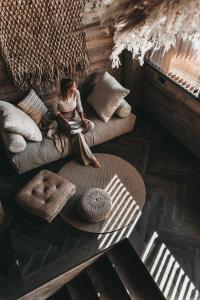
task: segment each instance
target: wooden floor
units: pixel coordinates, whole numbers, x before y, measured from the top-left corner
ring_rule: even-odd
[[[132,163],[138,169],[142,175],[147,189],[147,198],[142,217],[139,222],[138,226],[144,240],[147,241],[155,230],[157,231],[161,240],[165,243],[189,277],[194,283],[199,290],[200,286],[200,205],[200,161],[181,143],[167,131],[158,123],[149,116],[140,112],[137,116],[137,124],[133,134],[123,136],[113,141],[97,147],[98,151],[107,152],[118,155]]]
[[[130,242],[126,239],[108,251],[95,262],[84,270],[83,272],[70,282],[66,284],[52,296],[48,300],[104,300],[163,300],[165,299],[160,292],[155,286],[152,281],[152,279],[134,251]],[[145,288],[143,287],[145,282]]]
[[[94,152],[102,152],[115,154],[127,160],[135,166],[143,176],[147,190],[147,198],[142,217],[137,226],[140,233],[146,242],[148,241],[151,236],[153,231],[157,231],[161,240],[165,242],[167,246],[193,282],[200,289],[200,220],[199,216],[200,210],[200,162],[192,153],[158,123],[143,112],[137,112],[137,124],[133,133],[127,134],[104,144],[94,148]],[[26,182],[36,174],[38,170],[19,176],[15,175],[11,169],[5,156],[4,150],[0,148],[0,197],[6,201],[12,195]],[[57,172],[67,160],[63,160],[49,165],[47,168]],[[12,218],[12,211],[9,217]]]

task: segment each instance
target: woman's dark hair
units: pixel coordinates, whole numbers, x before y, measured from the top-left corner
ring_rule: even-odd
[[[73,85],[74,84],[74,80],[72,79],[67,78],[63,78],[60,82],[60,90],[62,95],[66,93]]]

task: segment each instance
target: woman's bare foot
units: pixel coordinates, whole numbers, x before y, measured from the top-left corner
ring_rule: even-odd
[[[96,159],[92,159],[91,164],[92,166],[96,168],[100,168],[101,166],[100,162]]]

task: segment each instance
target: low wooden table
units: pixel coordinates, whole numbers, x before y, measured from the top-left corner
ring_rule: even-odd
[[[95,168],[91,166],[83,166],[79,161],[75,160],[68,163],[60,170],[59,175],[60,175],[69,180],[76,185],[76,192],[74,196],[70,198],[60,214],[63,219],[71,225],[78,229],[88,232],[97,233],[106,233],[115,231],[123,228],[133,223],[140,214],[145,202],[146,192],[143,180],[138,171],[127,161],[119,157],[113,155],[100,153],[95,155],[101,163],[101,168]],[[90,188],[100,188],[106,190],[112,199],[113,204],[111,213],[106,220],[96,223],[90,223],[85,221],[79,216],[78,209],[78,204],[83,193],[87,191]]]

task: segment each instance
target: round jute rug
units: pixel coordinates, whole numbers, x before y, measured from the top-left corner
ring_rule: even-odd
[[[130,163],[119,157],[108,154],[96,153],[95,155],[101,163],[101,168],[95,168],[91,166],[83,166],[76,160],[68,163],[60,170],[59,175],[70,180],[70,181],[76,185],[76,192],[74,196],[70,198],[61,212],[60,215],[66,222],[76,228],[87,232],[96,233],[105,233],[118,230],[128,225],[133,222],[140,212],[145,202],[146,192],[143,180],[139,173]],[[78,212],[78,205],[82,195],[86,191],[90,188],[95,188],[93,187],[105,189],[112,199],[112,210],[106,220],[96,223],[90,223],[81,219]]]

